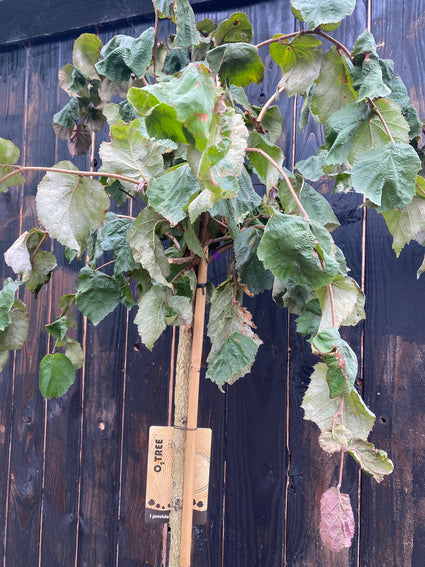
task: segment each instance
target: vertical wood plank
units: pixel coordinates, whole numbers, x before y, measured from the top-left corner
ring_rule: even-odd
[[[43,506],[42,513],[41,565],[74,567],[77,539],[79,492],[82,389],[82,372],[77,370],[75,383],[65,395],[59,399],[53,399],[47,402],[46,440],[44,462]],[[54,271],[49,285],[51,294],[51,311],[50,320],[54,321],[58,315],[58,301],[63,294],[75,291],[77,275],[82,263],[74,260],[71,264],[65,259],[63,246],[55,243],[52,249],[58,261],[58,268]],[[72,61],[73,39],[55,42],[59,49],[58,69],[52,69],[54,90],[56,98],[50,109],[50,122],[53,115],[69,101],[69,96],[58,87],[57,72],[60,67]],[[54,138],[54,132],[49,132],[54,139],[55,149],[54,155],[41,155],[43,164],[48,165],[70,159],[66,142]],[[83,318],[79,312],[74,312],[77,324],[76,338],[81,341],[83,334]],[[87,169],[88,161],[86,156],[72,160],[81,168]],[[53,345],[50,338],[50,353]]]
[[[314,364],[319,360],[311,354],[311,348],[296,332],[294,320],[292,321],[290,340],[290,361],[289,452],[288,515],[286,565],[293,567],[324,565],[337,567],[357,565],[357,548],[358,526],[351,549],[334,554],[324,549],[319,532],[321,495],[331,486],[337,484],[339,468],[339,455],[329,455],[322,451],[318,443],[319,430],[314,424],[303,419],[304,411],[300,408]],[[325,183],[315,187],[322,193],[330,197],[341,225],[334,233],[335,242],[344,251],[351,275],[361,284],[362,233],[363,215],[357,208],[362,200],[355,196],[343,195],[330,196],[330,187]],[[357,36],[365,29],[367,20],[367,2],[359,1],[356,6],[354,14],[344,21],[332,35],[351,49]],[[314,154],[323,141],[323,127],[310,121],[306,128],[295,135],[296,145],[295,162]],[[355,518],[358,510],[358,468],[347,456],[345,460],[342,491],[350,495]],[[360,359],[362,324],[353,329],[342,329],[341,334],[350,344]],[[325,43],[323,51],[329,47]],[[301,109],[298,102],[298,114]]]
[[[38,390],[38,364],[42,356],[46,353],[47,343],[44,326],[48,313],[50,297],[48,289],[43,289],[38,296],[37,301],[28,293],[21,294],[28,307],[31,322],[29,336],[22,350],[16,354],[15,398],[13,424],[13,442],[11,459],[8,534],[7,533],[6,565],[19,565],[37,564],[39,559],[41,495],[43,480],[44,428],[45,412],[45,404]],[[51,109],[56,97],[56,90],[53,86],[58,62],[58,48],[53,45],[40,44],[29,48],[26,120],[25,133],[25,162],[32,164],[41,162],[46,155],[54,155],[54,137],[50,135],[51,123]],[[21,224],[17,222],[13,229],[14,237],[18,238],[18,230],[28,230],[38,224],[35,208],[35,188],[41,176],[28,174],[22,202]]]
[[[7,49],[0,52],[0,136],[11,140],[22,149],[24,117],[23,111],[25,96],[26,53],[25,49]],[[8,514],[8,500],[10,485],[9,471],[11,442],[13,444],[12,427],[14,399],[14,357],[11,353],[8,363],[0,374],[0,519],[0,565],[4,564]],[[19,222],[19,189],[11,188],[8,193],[1,196],[0,203],[0,247],[1,253],[8,249],[15,239],[15,229]],[[14,277],[11,270],[2,262],[1,267],[1,282],[7,277]]]
[[[425,338],[422,307],[425,297],[425,285],[422,279],[416,280],[416,271],[423,258],[423,249],[414,243],[405,248],[397,260],[391,248],[392,240],[382,219],[372,212],[368,214],[367,263],[367,293],[369,317],[366,323],[365,342],[365,398],[378,417],[371,439],[378,447],[387,450],[394,463],[394,472],[379,485],[367,478],[363,478],[361,557],[365,564],[420,566],[425,552],[423,481],[425,473],[425,439],[423,435],[424,411],[423,367]],[[425,8],[422,2],[413,0],[398,2],[373,0],[372,31],[375,35],[379,56],[391,58],[395,61],[395,72],[401,75],[422,118],[425,111],[423,56],[424,49],[423,38],[425,23]]]

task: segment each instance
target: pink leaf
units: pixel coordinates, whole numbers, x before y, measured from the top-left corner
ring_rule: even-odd
[[[349,495],[345,494],[341,494],[338,487],[332,487],[323,494],[321,500],[321,513],[320,532],[322,540],[325,546],[332,551],[337,552],[345,548],[350,548],[355,528],[353,513],[350,501]]]

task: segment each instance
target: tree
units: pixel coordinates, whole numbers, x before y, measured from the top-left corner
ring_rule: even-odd
[[[252,27],[245,14],[238,13],[218,25],[209,19],[197,23],[187,1],[156,3],[156,17],[173,17],[178,29],[167,45],[157,42],[157,25],[136,38],[118,36],[103,46],[97,37],[86,33],[75,42],[73,62],[60,70],[60,82],[72,99],[53,119],[56,135],[68,139],[71,156],[88,151],[92,132],[109,125],[112,141],[100,145],[101,171],[81,173],[69,160],[50,167],[16,165],[20,153],[11,141],[0,140],[1,190],[22,183],[24,172],[39,167],[47,172],[37,192],[37,210],[41,226],[21,234],[4,258],[19,277],[5,280],[2,292],[0,348],[4,365],[9,351],[21,347],[29,329],[24,305],[14,296],[22,284],[35,293],[48,282],[57,260],[43,247],[50,237],[66,247],[68,258],[79,257],[87,250],[88,262],[79,275],[75,293],[60,298],[58,318],[45,327],[55,340],[54,352],[47,354],[40,363],[40,388],[45,397],[62,396],[75,379],[75,370],[83,364],[82,348],[67,332],[74,326],[73,304],[96,325],[122,302],[130,309],[137,303],[136,321],[143,343],[150,349],[168,324],[179,326],[180,394],[195,395],[189,406],[174,418],[188,430],[176,429],[175,442],[186,454],[186,472],[177,462],[174,475],[185,476],[184,538],[183,554],[190,550],[190,481],[194,449],[190,430],[196,427],[196,396],[205,300],[211,300],[208,333],[211,340],[207,377],[221,386],[233,383],[250,371],[261,342],[242,297],[271,290],[276,301],[297,316],[297,327],[319,358],[303,403],[306,418],[315,421],[321,430],[320,442],[325,451],[341,453],[340,480],[322,498],[322,538],[334,550],[350,545],[354,524],[348,498],[339,492],[346,451],[378,482],[393,469],[385,451],[375,449],[367,440],[375,418],[353,386],[358,372],[356,355],[340,335],[339,326],[355,324],[364,317],[364,296],[357,282],[348,276],[347,265],[330,232],[339,224],[328,202],[309,183],[325,176],[335,179],[335,191],[355,190],[365,196],[365,204],[384,214],[397,254],[410,239],[420,239],[424,181],[419,175],[421,122],[390,62],[379,58],[371,33],[361,34],[351,51],[327,34],[354,9],[354,2],[323,1],[313,8],[306,0],[292,0],[293,12],[309,29],[276,37],[256,46],[252,44]],[[325,127],[325,142],[316,155],[296,165],[299,174],[284,169],[282,152],[276,142],[285,126],[274,99],[283,94],[305,96],[302,127],[310,114]],[[243,88],[262,79],[265,69],[257,51],[267,45],[283,73],[275,94],[261,109],[249,103]],[[214,290],[208,289],[206,274],[210,256],[230,252],[228,278]],[[121,205],[128,199],[141,209],[136,218],[109,212],[110,198]],[[173,522],[174,551],[178,561],[180,508]],[[252,172],[265,184],[264,194],[255,193],[251,179]],[[113,254],[113,274],[107,271],[104,252]],[[174,495],[174,503],[182,499],[181,484]],[[193,319],[200,330],[190,332]],[[323,41],[332,46],[322,53]],[[122,97],[121,103],[110,102],[116,96]]]

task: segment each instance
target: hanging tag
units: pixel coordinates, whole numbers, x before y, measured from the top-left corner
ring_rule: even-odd
[[[173,438],[174,428],[165,426],[150,426],[149,433],[148,470],[147,479],[145,515],[145,521],[162,523],[169,521],[170,505],[172,490],[172,484]],[[205,524],[207,520],[208,491],[209,479],[211,444],[212,430],[206,428],[196,429],[196,450],[194,480],[193,511],[193,524]]]

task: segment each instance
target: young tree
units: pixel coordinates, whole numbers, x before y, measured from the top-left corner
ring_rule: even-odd
[[[196,22],[188,0],[161,0],[154,4],[156,23],[137,38],[117,35],[104,46],[96,35],[84,34],[75,42],[72,62],[59,70],[60,85],[70,96],[70,102],[52,118],[56,135],[68,140],[71,157],[88,152],[93,133],[109,127],[110,139],[98,148],[102,163],[100,171],[80,171],[68,160],[50,167],[19,165],[19,149],[10,141],[0,138],[0,191],[23,183],[25,171],[41,170],[46,173],[38,187],[36,203],[40,226],[23,233],[5,253],[5,260],[18,277],[5,279],[0,296],[0,363],[5,366],[10,351],[21,348],[30,328],[25,306],[15,295],[22,284],[36,296],[56,266],[55,256],[44,248],[50,238],[65,246],[67,258],[88,258],[77,279],[75,293],[60,298],[57,319],[45,327],[55,340],[54,349],[40,361],[40,389],[45,398],[64,395],[84,361],[81,345],[68,334],[75,322],[71,312],[74,305],[96,325],[120,304],[137,309],[136,322],[143,344],[151,349],[168,324],[180,327],[176,387],[174,488],[171,518],[172,535],[171,566],[190,564],[194,444],[193,430],[197,428],[197,398],[206,302],[210,302],[208,333],[211,343],[206,377],[222,388],[249,373],[261,342],[242,297],[271,291],[276,302],[296,316],[297,331],[307,338],[318,360],[302,404],[306,418],[315,422],[321,430],[320,445],[327,453],[341,453],[340,478],[322,497],[321,535],[326,546],[335,551],[350,546],[355,527],[349,497],[340,491],[345,453],[349,453],[378,483],[394,468],[385,451],[376,449],[367,439],[376,419],[355,388],[358,366],[356,355],[340,334],[340,326],[355,325],[364,317],[364,295],[357,282],[350,277],[343,253],[335,244],[331,233],[339,224],[329,202],[307,182],[326,178],[334,182],[336,192],[356,191],[364,196],[364,205],[382,213],[394,240],[396,254],[412,239],[420,239],[425,181],[420,175],[422,124],[391,61],[380,59],[372,34],[365,31],[349,49],[328,34],[354,9],[355,2],[291,0],[293,13],[304,24],[303,31],[279,35],[254,46],[252,26],[246,15],[238,12],[219,24],[209,19]],[[299,94],[305,98],[299,127],[304,127],[310,117],[324,125],[324,143],[314,155],[296,165],[296,172],[284,168],[282,150],[276,143],[285,127],[276,99]],[[244,88],[263,80],[265,68],[259,53],[266,48],[283,73],[274,95],[260,108],[249,103]],[[228,276],[214,290],[207,279],[208,264],[216,254],[227,254]],[[158,19],[173,18],[177,31],[164,42],[158,42]],[[136,217],[114,212],[131,200]],[[253,174],[265,185],[260,194],[253,189]]]

